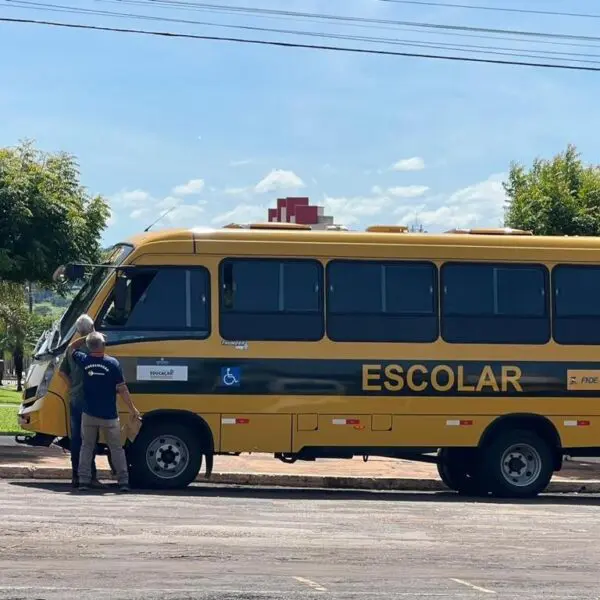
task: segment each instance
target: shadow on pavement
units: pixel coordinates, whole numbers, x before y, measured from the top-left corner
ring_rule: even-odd
[[[273,487],[253,487],[226,485],[197,484],[182,490],[149,490],[135,489],[128,493],[129,496],[185,497],[189,498],[200,497],[315,500],[359,500],[401,502],[436,502],[486,504],[558,505],[573,505],[600,506],[600,497],[586,494],[548,494],[532,499],[500,499],[488,497],[465,497],[452,492],[407,492],[329,489],[312,489]],[[9,485],[58,493],[66,493],[83,497],[88,496],[116,495],[118,491],[116,484],[109,484],[105,489],[82,492],[73,489],[69,481],[51,482],[42,481],[10,481]]]

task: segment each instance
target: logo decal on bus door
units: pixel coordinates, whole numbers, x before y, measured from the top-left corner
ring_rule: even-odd
[[[570,391],[593,391],[600,390],[600,370],[567,370],[567,389]]]
[[[188,366],[173,366],[145,365],[137,365],[136,379],[139,381],[188,381]]]

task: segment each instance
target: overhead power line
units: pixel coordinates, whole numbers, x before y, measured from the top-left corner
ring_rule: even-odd
[[[506,7],[459,4],[433,1],[419,0],[378,0],[381,2],[400,4],[443,7],[467,9],[486,11],[517,13],[532,14],[554,16],[585,18],[592,18],[596,19],[600,18],[600,14],[568,12],[534,9],[516,8]]]
[[[391,20],[392,25],[373,23],[369,18],[357,21],[345,22],[343,26],[359,28],[396,31],[400,30],[438,36],[482,39],[523,42],[529,42],[521,37],[511,37],[493,32],[487,34],[456,31],[450,31],[439,29],[424,32],[415,25],[407,26]],[[95,0],[99,2],[122,5],[126,4],[146,7],[151,5],[155,7],[188,12],[211,12],[222,13],[226,10],[222,5],[219,10],[206,8],[190,2],[177,2],[173,4],[173,0]],[[561,41],[554,39],[543,39],[537,38],[534,43],[547,45],[578,47],[598,47],[598,43],[589,42]],[[272,19],[282,19],[290,21],[304,21],[320,23],[324,21],[318,13],[311,17],[292,17],[284,15],[252,15],[258,18],[262,17]],[[4,0],[11,3],[15,0]],[[249,11],[254,10],[248,7]]]
[[[173,9],[179,7],[188,10],[196,10],[223,13],[280,16],[291,18],[307,18],[338,22],[359,23],[368,23],[380,25],[390,25],[416,27],[431,30],[460,31],[522,36],[534,38],[563,39],[600,42],[600,37],[572,34],[533,31],[444,24],[386,19],[379,19],[363,17],[322,13],[315,13],[255,7],[247,7],[180,0],[96,0],[100,2],[109,2],[121,5],[127,4],[169,8]]]
[[[204,35],[185,33],[113,27],[85,24],[80,24],[43,20],[0,17],[0,22],[18,24],[31,24],[51,27],[142,35],[170,38],[176,38],[236,43],[277,47],[333,51],[358,54],[442,60],[456,62],[535,67],[540,68],[595,72],[600,72],[600,67],[510,60],[505,60],[432,54],[402,52],[387,50],[312,44],[306,44],[293,42]]]
[[[532,49],[525,50],[503,46],[488,46],[473,44],[451,44],[426,40],[418,40],[371,36],[362,36],[350,34],[326,32],[319,32],[233,24],[177,18],[84,8],[77,8],[69,6],[21,0],[12,0],[11,5],[27,8],[42,8],[47,11],[74,14],[83,14],[89,16],[105,16],[141,20],[160,21],[179,24],[194,25],[240,30],[264,33],[271,33],[366,43],[423,48],[445,51],[490,55],[552,60],[591,64],[599,64],[600,54],[596,54]]]

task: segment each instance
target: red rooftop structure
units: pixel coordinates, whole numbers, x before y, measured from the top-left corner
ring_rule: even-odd
[[[312,229],[326,229],[329,227],[335,227],[333,217],[324,215],[324,207],[321,206],[311,205],[308,197],[289,197],[277,199],[277,208],[268,209],[268,222],[290,223],[294,223],[306,225],[310,225]]]

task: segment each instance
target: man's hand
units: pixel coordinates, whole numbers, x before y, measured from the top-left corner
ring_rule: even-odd
[[[77,339],[70,344],[68,348],[68,352],[72,354],[74,352],[80,348],[85,344],[86,338],[85,336]]]
[[[129,392],[127,385],[124,383],[117,387],[118,392],[126,404],[130,412],[136,419],[141,419],[141,414],[138,409],[134,405]]]

